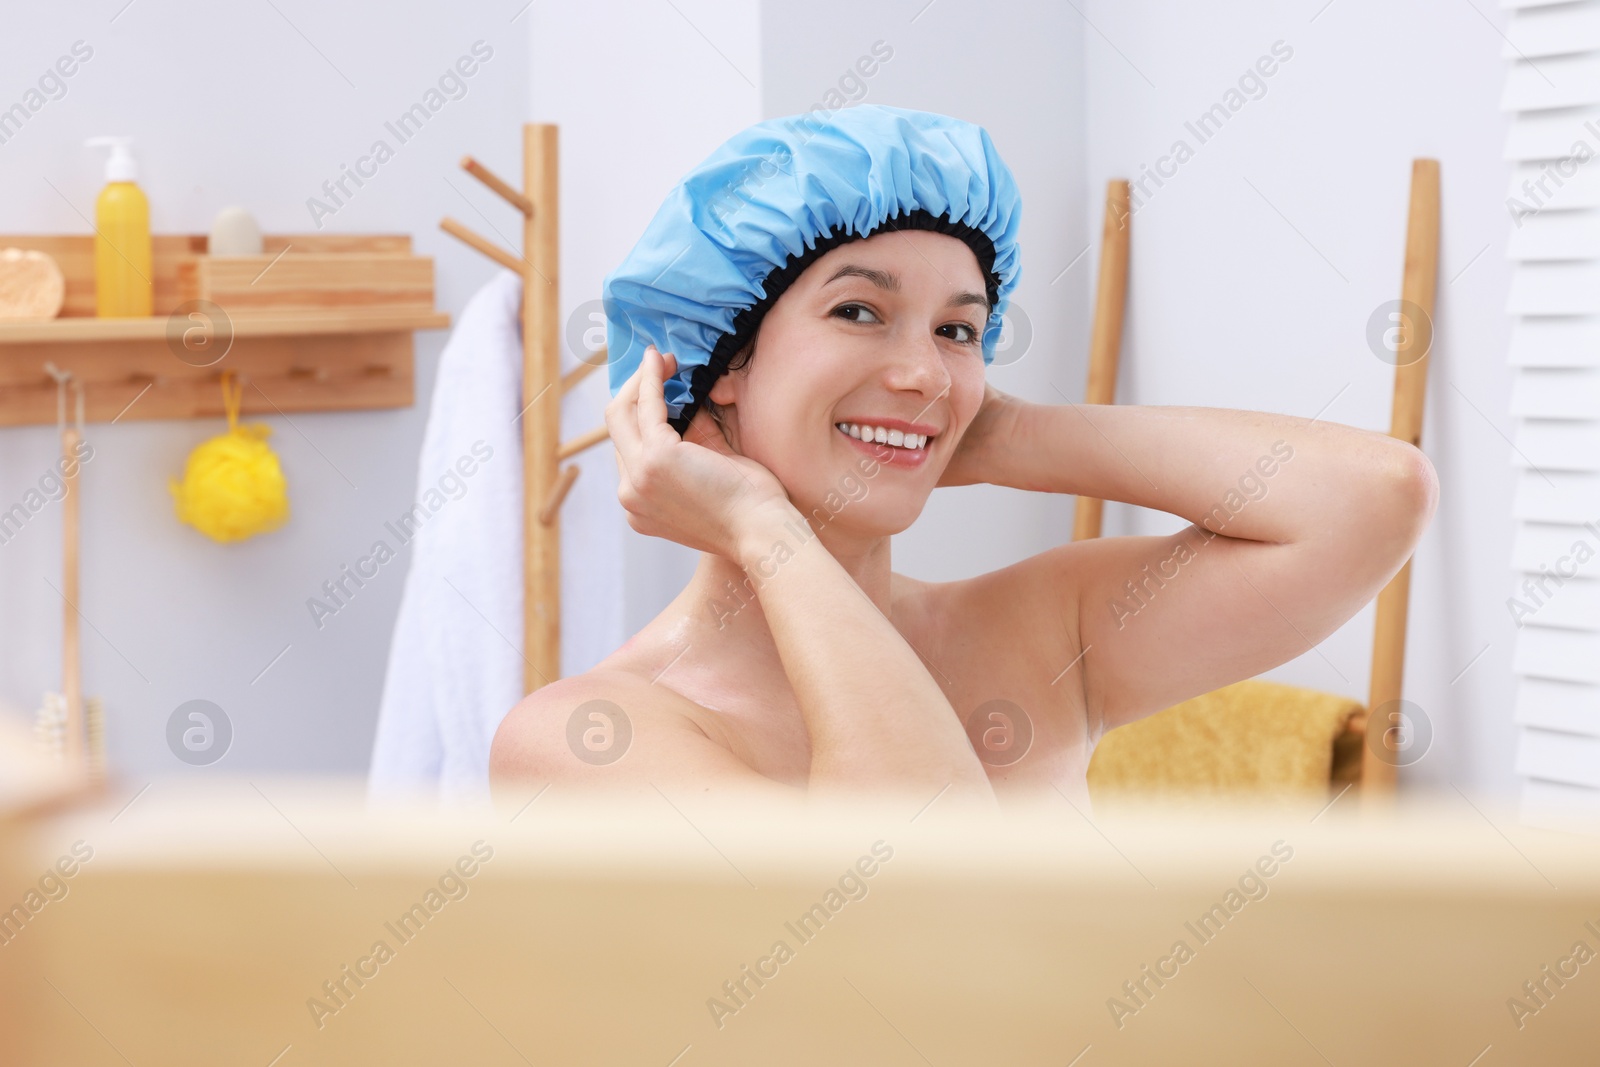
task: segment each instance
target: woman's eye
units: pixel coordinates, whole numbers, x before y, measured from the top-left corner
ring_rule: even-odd
[[[859,322],[868,321],[873,322],[878,321],[875,313],[863,305],[857,304],[845,304],[835,308],[833,314],[843,317],[848,321]],[[863,313],[870,318],[864,319],[844,314],[849,312]]]
[[[959,344],[968,345],[981,344],[981,332],[968,323],[952,323],[940,328],[962,330],[966,332],[965,339],[954,338]]]

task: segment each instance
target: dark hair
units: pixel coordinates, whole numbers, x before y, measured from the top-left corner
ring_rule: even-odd
[[[733,355],[723,373],[730,373],[744,370],[753,358],[755,348],[764,316],[762,320],[758,320],[753,328],[746,344]],[[720,424],[722,415],[722,406],[710,399],[709,387],[703,405],[714,420]]]

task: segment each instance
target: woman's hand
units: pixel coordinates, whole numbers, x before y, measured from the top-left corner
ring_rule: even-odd
[[[1012,438],[1017,408],[1021,405],[1021,401],[996,389],[986,381],[983,401],[937,481],[936,488],[983,483],[1008,484],[1001,475],[1001,461],[1019,446]]]
[[[675,356],[660,354],[653,344],[646,349],[639,368],[606,407],[605,420],[619,457],[619,497],[633,530],[736,560],[745,532],[774,508],[793,507],[781,482],[764,465],[733,452],[718,425],[703,407],[696,413],[683,437],[668,423],[668,410],[664,397],[664,381],[677,370]]]

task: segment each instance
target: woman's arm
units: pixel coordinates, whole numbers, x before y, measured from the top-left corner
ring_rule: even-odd
[[[992,393],[958,475],[1018,488],[1119,500],[1179,515],[1193,525],[1170,536],[1110,538],[1064,545],[1028,560],[1028,579],[1052,582],[1083,655],[1080,679],[1091,724],[1107,729],[1237,679],[1249,677],[1309,650],[1366,604],[1403,565],[1435,510],[1438,488],[1432,465],[1419,449],[1386,435],[1324,421],[1230,409],[1097,405],[1037,405]]]
[[[668,424],[663,382],[677,367],[674,359],[648,347],[639,367],[606,407],[606,422],[619,459],[619,497],[633,530],[722,556],[751,571],[761,606],[798,703],[811,745],[809,784],[813,790],[949,789],[994,802],[988,778],[947,699],[897,630],[814,535],[801,541],[792,531],[808,528],[778,479],[762,465],[733,451],[704,409],[696,413],[684,438]],[[508,778],[547,775],[590,781],[670,774],[731,785],[749,781],[694,723],[686,700],[656,685],[595,678],[592,687],[535,696],[496,740],[496,765]],[[575,698],[608,698],[650,728],[651,742],[597,772],[584,766],[560,734]]]
[[[793,531],[806,529],[804,516],[787,502],[748,527],[738,547],[736,561],[751,575],[762,610],[798,702],[811,745],[810,788],[942,790],[992,801],[994,795],[986,773],[947,698],[903,637],[814,535],[802,543]]]

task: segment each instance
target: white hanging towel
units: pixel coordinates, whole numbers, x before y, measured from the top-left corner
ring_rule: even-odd
[[[368,785],[371,800],[434,798],[451,806],[487,802],[489,745],[502,718],[523,696],[522,551],[522,429],[519,415],[523,353],[520,328],[521,278],[503,270],[470,299],[442,353],[420,455],[414,527],[397,531],[409,538],[412,556],[389,654]]]

